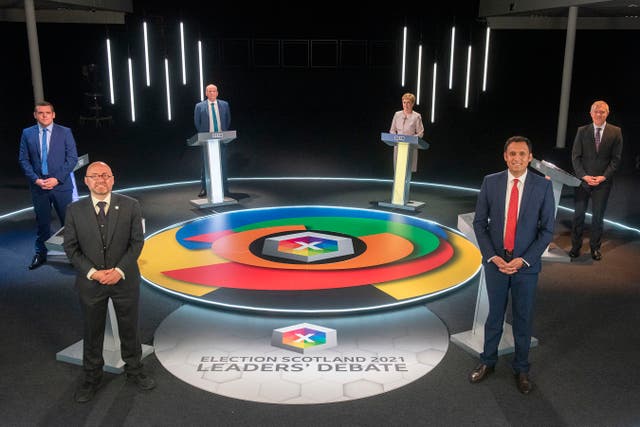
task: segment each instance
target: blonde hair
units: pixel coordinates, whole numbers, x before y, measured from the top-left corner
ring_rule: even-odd
[[[406,93],[402,96],[402,100],[406,100],[405,99],[410,101],[412,105],[415,105],[416,99],[415,95],[414,95],[411,93]]]

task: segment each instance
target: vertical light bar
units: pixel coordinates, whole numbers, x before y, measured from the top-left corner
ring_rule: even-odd
[[[144,44],[146,75],[146,85],[150,87],[150,75],[149,58],[148,39],[147,24],[144,20],[143,25]]]
[[[180,35],[181,51],[182,73],[182,79],[183,85],[186,85],[186,72],[185,57],[184,36],[184,29],[183,22],[180,22]]]
[[[107,38],[106,41],[107,48],[108,70],[109,79],[110,97],[111,104],[115,104],[114,91],[113,79],[112,60],[110,42],[110,38]]]
[[[132,68],[132,61],[130,57],[128,59],[129,82],[130,94],[131,114],[131,118],[132,122],[135,122],[136,120],[135,110],[134,93],[133,75]]]
[[[449,75],[449,89],[452,89],[453,85],[453,77],[454,63],[455,41],[455,26],[452,26],[451,31],[451,41],[450,52]]]
[[[484,65],[483,80],[482,91],[485,92],[486,90],[487,81],[488,67],[488,61],[490,41],[490,28],[491,27],[487,26],[486,31],[485,47],[484,58]]]
[[[403,35],[403,39],[402,60],[402,69],[401,84],[403,88],[405,85],[405,79],[406,61],[406,57],[407,35],[407,28],[408,27],[404,26]]]
[[[166,57],[164,61],[165,63],[165,76],[166,92],[168,121],[172,121],[171,108],[171,98],[170,94],[169,77],[169,67],[168,60]]]
[[[467,63],[466,78],[465,99],[465,108],[468,108],[469,102],[470,80],[471,63],[472,47],[470,44],[468,47]]]
[[[435,121],[436,112],[435,108],[436,104],[436,92],[437,70],[437,62],[434,62],[433,67],[432,88],[432,92],[431,113],[431,123],[434,123]]]
[[[418,59],[417,80],[417,89],[416,97],[417,99],[415,104],[420,105],[421,83],[421,76],[422,54],[422,46],[420,43],[418,53]]]
[[[201,41],[198,41],[198,54],[199,72],[200,90],[199,94],[201,102],[203,99],[204,101],[204,89],[203,70],[202,49],[202,45]]]

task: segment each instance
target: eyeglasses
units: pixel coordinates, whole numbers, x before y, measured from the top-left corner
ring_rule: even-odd
[[[101,174],[88,175],[85,177],[94,180],[100,179],[107,180],[113,177],[113,175],[110,175],[106,173]]]

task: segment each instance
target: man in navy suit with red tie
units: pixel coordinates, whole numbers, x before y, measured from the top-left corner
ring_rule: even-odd
[[[54,208],[62,225],[64,224],[67,205],[72,201],[73,184],[70,177],[77,163],[76,143],[70,129],[53,123],[55,112],[52,104],[46,101],[36,102],[34,110],[34,117],[37,121],[36,125],[24,129],[21,136],[19,152],[19,163],[29,183],[37,224],[37,238],[35,244],[35,255],[28,269],[35,269],[46,262],[47,252],[45,242],[51,235],[52,206]]]
[[[575,206],[571,237],[572,247],[569,254],[572,259],[580,255],[585,218],[588,203],[590,198],[592,203],[592,213],[590,243],[591,257],[597,261],[602,260],[601,247],[601,241],[603,230],[604,215],[612,185],[612,177],[619,168],[621,163],[623,143],[621,128],[606,122],[609,112],[609,107],[607,103],[601,100],[593,103],[590,112],[593,123],[579,127],[574,142],[572,150],[572,162],[575,174],[582,181],[575,191]]]
[[[468,376],[471,383],[480,382],[493,372],[498,359],[498,347],[502,336],[505,313],[510,292],[512,301],[513,321],[512,325],[515,345],[515,352],[512,364],[518,390],[525,395],[533,388],[528,376],[529,368],[528,356],[532,333],[533,310],[538,277],[541,267],[541,257],[552,239],[555,219],[555,205],[551,181],[528,170],[528,166],[533,157],[531,142],[523,136],[513,136],[506,141],[503,156],[508,170],[485,176],[477,201],[473,224],[474,230],[483,259],[489,305],[489,311],[484,330],[484,349],[480,356],[481,362]]]

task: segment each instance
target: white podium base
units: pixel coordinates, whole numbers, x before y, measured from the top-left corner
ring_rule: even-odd
[[[56,360],[81,366],[83,359],[83,339],[74,344],[56,353]],[[104,371],[116,374],[124,373],[124,362],[121,357],[120,349],[110,350],[112,349],[103,349],[104,367]],[[143,344],[142,347],[142,359],[151,354],[155,349],[151,346]]]
[[[410,201],[405,204],[397,204],[389,202],[378,202],[377,205],[381,207],[406,210],[409,211],[415,211],[424,206],[425,204],[424,202],[414,201]]]
[[[224,197],[224,200],[220,202],[214,202],[207,199],[196,199],[190,200],[190,204],[195,207],[201,209],[229,205],[237,204],[238,202],[237,200],[230,197]]]
[[[483,352],[484,340],[484,333],[476,333],[472,330],[468,330],[451,336],[451,341],[467,352],[477,357]],[[512,328],[511,324],[505,323],[503,326],[503,332],[501,340],[499,344],[498,351],[499,356],[512,353],[515,351]],[[532,336],[531,341],[531,347],[534,347],[538,345],[538,339]]]
[[[554,262],[570,263],[571,259],[566,251],[558,247],[553,243],[551,243],[542,255],[541,258],[543,261]]]

